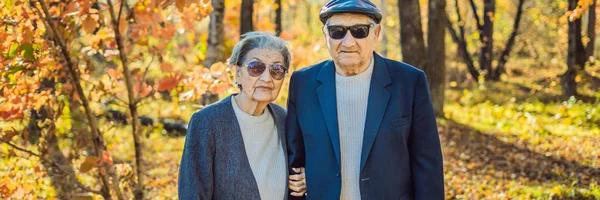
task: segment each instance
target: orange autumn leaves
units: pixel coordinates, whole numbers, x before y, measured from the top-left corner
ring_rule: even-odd
[[[208,69],[202,66],[195,66],[187,68],[186,72],[175,70],[173,64],[164,62],[159,65],[161,71],[162,77],[158,78],[154,81],[142,81],[144,74],[139,70],[134,70],[132,74],[136,81],[134,87],[134,92],[142,98],[146,97],[155,91],[162,92],[170,92],[176,89],[181,101],[198,99],[208,91],[214,94],[222,93],[232,87],[232,74],[230,70],[225,64],[221,62],[213,64],[210,69]],[[107,68],[106,72],[112,81],[121,81],[123,74],[115,68]],[[109,81],[104,84],[111,84]],[[151,84],[150,82],[155,82],[155,84]]]
[[[571,22],[578,19],[589,10],[590,6],[592,5],[594,0],[579,0],[577,6],[574,10],[570,11],[566,11],[568,12],[564,15],[567,16],[568,16],[569,21]]]
[[[107,166],[113,165],[113,160],[109,152],[108,151],[104,151],[101,157],[94,156],[90,156],[86,157],[84,161],[81,164],[79,170],[82,173],[86,173],[93,169],[97,167],[101,170],[100,172],[104,174],[106,174],[105,168],[101,167],[101,166],[106,164]]]

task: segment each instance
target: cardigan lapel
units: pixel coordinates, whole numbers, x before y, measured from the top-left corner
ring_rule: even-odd
[[[239,149],[240,156],[239,158],[240,164],[244,170],[240,172],[236,172],[238,177],[245,182],[249,183],[252,191],[256,191],[258,196],[260,196],[258,186],[256,180],[249,162],[247,153],[245,149],[245,146],[239,123],[235,114],[231,100],[235,94],[232,94],[221,101],[225,104],[227,109],[225,114],[227,119],[231,119],[232,132],[231,132],[233,139],[235,142],[235,148]],[[251,198],[249,197],[243,197],[246,198]]]

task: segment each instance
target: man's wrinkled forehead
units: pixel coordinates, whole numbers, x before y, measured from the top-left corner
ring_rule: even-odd
[[[328,25],[342,25],[349,26],[359,24],[373,24],[376,22],[372,18],[368,16],[363,14],[351,13],[340,13],[338,14],[334,14],[330,17],[327,20],[325,24]]]

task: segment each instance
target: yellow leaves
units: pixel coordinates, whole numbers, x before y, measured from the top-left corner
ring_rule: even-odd
[[[86,173],[98,165],[99,165],[99,158],[95,156],[89,156],[85,158],[84,162],[81,163],[79,171],[82,173]]]
[[[183,12],[186,1],[187,0],[176,0],[175,4],[177,8],[180,11],[178,12]]]
[[[127,21],[125,17],[121,17],[119,20],[118,29],[119,27],[119,32],[123,35],[127,34],[126,33],[128,24]]]
[[[96,167],[101,167],[101,172],[104,172],[104,167],[102,167],[105,164],[109,166],[113,165],[113,161],[111,156],[109,152],[107,151],[103,151],[101,157],[93,156],[87,156],[83,162],[81,163],[79,171],[82,173],[86,173]]]
[[[214,85],[211,88],[211,93],[216,94],[220,94],[224,92],[230,88],[231,86],[230,84],[226,83],[218,83]]]
[[[108,151],[104,151],[102,154],[101,160],[104,164],[105,163],[109,165],[112,165],[113,163],[112,157]]]
[[[172,77],[167,77],[163,78],[158,87],[157,90],[162,91],[169,91],[173,89],[173,88],[177,86],[177,85],[181,79],[180,79],[176,77],[170,76]]]
[[[213,76],[213,77],[218,79],[220,77],[225,73],[226,73],[227,67],[223,62],[216,62],[218,63],[214,63],[210,68],[211,75]]]
[[[134,93],[139,94],[141,98],[148,96],[152,90],[153,87],[149,85],[144,82],[140,83],[136,83],[134,87]],[[140,88],[141,86],[141,90]]]
[[[87,34],[92,34],[93,32],[97,27],[98,26],[97,21],[97,16],[95,20],[92,16],[96,16],[94,15],[87,15],[87,16],[82,22],[82,26],[84,30]]]
[[[576,74],[575,81],[576,83],[580,83],[582,81],[583,77],[583,75],[582,74],[578,74],[577,76]]]
[[[579,0],[578,3],[577,7],[573,10],[567,11],[565,15],[566,16],[568,16],[569,22],[572,22],[580,18],[581,18],[582,15],[585,14],[593,3],[594,0]]]
[[[113,68],[107,68],[106,71],[112,79],[117,80],[118,80],[123,77],[122,73],[118,72],[117,69]]]
[[[173,71],[173,67],[172,64],[168,63],[162,63],[160,67],[160,69],[164,72],[171,72]]]
[[[11,127],[12,130],[5,131],[7,130],[1,131],[2,133],[2,140],[5,141],[11,141],[13,137],[19,134],[19,132],[13,127]]]

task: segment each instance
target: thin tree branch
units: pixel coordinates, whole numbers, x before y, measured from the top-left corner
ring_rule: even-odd
[[[482,31],[483,33],[483,26],[479,17],[477,13],[477,7],[474,1],[475,0],[469,0],[472,10],[473,15],[476,21],[477,28],[481,34]],[[484,14],[485,16],[485,13]]]
[[[134,141],[134,147],[136,160],[136,164],[137,184],[134,190],[134,197],[139,200],[144,199],[144,192],[143,188],[144,182],[144,177],[143,173],[144,169],[142,151],[142,146],[141,139],[138,133],[138,123],[137,106],[134,94],[131,73],[128,66],[129,62],[125,50],[123,40],[119,27],[119,22],[120,18],[116,14],[115,16],[114,6],[111,0],[107,0],[107,4],[109,5],[109,11],[114,29],[115,34],[115,38],[119,52],[120,61],[122,62],[123,69],[125,77],[125,81],[128,95],[129,108],[132,120],[132,134]]]
[[[460,54],[461,56],[463,61],[467,66],[469,72],[474,79],[478,78],[480,74],[478,70],[474,67],[473,61],[468,52],[465,43],[461,41],[455,29],[453,28],[452,23],[449,18],[445,18],[447,19],[447,28],[454,42],[457,43],[459,56]]]
[[[86,112],[86,117],[88,118],[89,126],[93,135],[94,139],[94,144],[97,156],[105,149],[105,147],[99,130],[97,121],[93,114],[89,104],[88,100],[85,95],[81,86],[80,81],[77,70],[74,63],[71,59],[66,43],[60,35],[57,29],[50,18],[50,14],[47,6],[44,0],[38,0],[44,14],[39,16],[46,20],[43,20],[48,29],[50,29],[53,35],[53,40],[59,45],[62,55],[65,60],[69,73],[74,84],[77,92],[80,97],[83,106]],[[105,176],[101,176],[102,184],[102,196],[106,199],[111,199],[108,178]]]
[[[121,19],[121,16],[124,5],[122,4],[127,4],[127,1],[121,1],[119,8],[118,15],[117,19]]]
[[[153,62],[155,57],[156,56],[152,56],[151,59],[151,60],[148,64],[145,69],[141,80],[139,81],[138,88],[141,90],[149,68]],[[144,98],[140,96],[140,94],[139,92],[136,98],[135,104],[137,104]]]
[[[458,23],[457,23],[459,28],[460,34],[460,38],[459,36],[460,41],[459,42],[463,43],[463,45],[467,46],[466,38],[465,34],[464,25],[464,21],[462,21],[462,16],[460,10],[459,1],[457,0],[455,0],[455,8],[457,13],[458,19]]]
[[[20,147],[8,141],[3,140],[5,139],[0,138],[0,142],[1,142],[5,143],[13,148],[18,150],[22,152],[24,152],[30,155],[36,156],[37,157],[41,157],[41,155],[33,152],[22,147]]]
[[[519,0],[518,8],[513,26],[513,30],[509,39],[506,44],[505,48],[499,58],[497,66],[493,75],[492,78],[498,80],[500,75],[501,74],[505,72],[505,65],[508,60],[508,57],[512,48],[514,45],[516,36],[518,35],[518,31],[521,18],[522,14],[522,11],[525,0]]]

